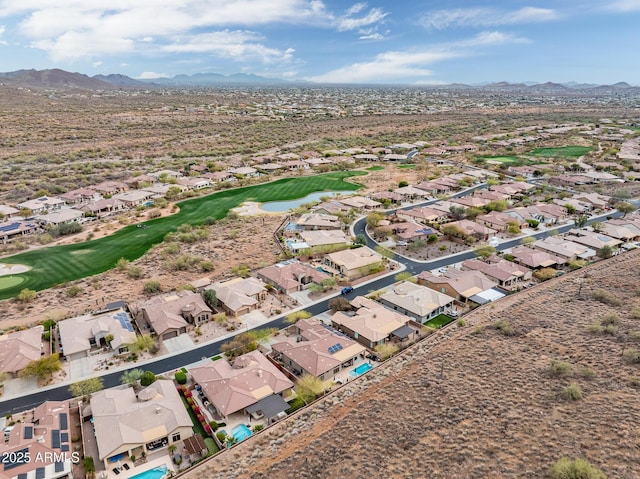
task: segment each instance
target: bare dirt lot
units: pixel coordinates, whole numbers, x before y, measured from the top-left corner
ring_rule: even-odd
[[[583,457],[605,472],[608,478],[636,479],[640,470],[640,432],[637,426],[640,415],[639,387],[640,365],[629,363],[629,352],[640,348],[640,295],[637,272],[640,265],[640,252],[636,251],[602,262],[482,308],[466,317],[467,325],[438,332],[424,342],[267,431],[210,460],[184,477],[193,478],[447,478],[541,478],[561,456]],[[582,389],[582,399],[573,401],[563,398],[563,389],[573,381]],[[570,363],[572,372],[553,376],[549,369],[553,360]],[[610,334],[589,332],[607,317],[615,317]],[[508,336],[494,326],[498,320],[508,321],[513,333]]]

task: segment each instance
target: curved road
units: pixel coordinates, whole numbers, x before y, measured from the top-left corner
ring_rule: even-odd
[[[142,367],[157,374],[175,370],[185,365],[194,363],[205,357],[209,357],[219,354],[221,345],[230,339],[225,338],[169,357],[165,356],[156,360],[140,365],[132,365],[131,369]],[[0,401],[0,414],[4,415],[16,413],[36,406],[47,400],[64,400],[72,398],[67,385],[63,385],[22,396]],[[393,259],[405,266],[405,270],[415,275],[428,270],[433,270],[476,257],[475,252],[471,250],[429,261],[419,261],[395,254]],[[389,286],[395,282],[394,275],[387,275],[364,285],[356,287],[345,298],[350,299]],[[367,237],[367,245],[374,248],[377,244],[370,237],[366,231],[366,218],[360,218],[353,226],[354,235],[363,234]],[[120,384],[120,378],[125,371],[120,370],[116,372],[101,375],[106,389]],[[312,305],[302,308],[314,315],[321,314],[329,309],[328,302],[333,296]],[[260,328],[276,328],[281,329],[287,325],[285,316],[281,316],[260,326]],[[520,245],[522,237],[503,242],[496,248],[500,251]],[[621,217],[621,213],[612,211],[589,219],[588,224],[611,217]],[[563,233],[575,227],[572,223],[554,228],[559,233]],[[463,196],[476,189],[485,187],[487,185],[479,185],[452,196]],[[537,239],[543,238],[549,235],[549,231],[544,231],[531,236]],[[421,205],[431,204],[439,200],[428,200]],[[397,209],[407,209],[417,206],[412,206]]]

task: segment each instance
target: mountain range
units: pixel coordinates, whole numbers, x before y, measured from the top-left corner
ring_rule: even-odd
[[[198,73],[191,75],[177,75],[170,78],[134,79],[122,74],[115,74],[90,76],[80,73],[56,69],[39,70],[29,69],[0,73],[0,85],[7,85],[55,89],[73,89],[96,90],[132,88],[174,87],[178,88],[193,87],[250,86],[317,85],[310,82],[295,82],[274,78],[268,78],[252,74],[239,73],[228,75],[213,73]],[[489,84],[471,85],[457,83],[431,86],[431,88],[464,90],[513,91],[548,93],[567,93],[573,91],[607,92],[624,91],[640,92],[640,87],[632,86],[625,82],[620,82],[610,85],[601,85],[575,82],[559,83],[548,82],[544,83],[529,82],[511,83],[503,81]]]

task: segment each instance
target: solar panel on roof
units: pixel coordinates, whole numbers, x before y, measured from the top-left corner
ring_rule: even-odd
[[[68,420],[67,413],[60,413],[59,417],[60,427],[61,430],[67,430],[68,428]]]
[[[45,477],[45,469],[44,467],[40,467],[36,469],[35,474],[35,479],[44,479]]]
[[[4,232],[11,231],[11,230],[18,229],[20,225],[20,223],[11,223],[6,225],[0,226],[0,232]]]
[[[28,475],[27,473],[21,473],[19,474],[18,474],[17,478],[20,479],[27,479]]]
[[[69,444],[62,444],[60,450],[63,452],[68,452],[70,449]]]
[[[69,433],[64,433],[60,432],[61,442],[69,442]]]
[[[58,449],[60,448],[60,431],[58,430],[52,430],[52,447]]]
[[[64,471],[64,463],[62,462],[55,462],[54,465],[54,471],[56,472],[60,472]]]
[[[2,470],[6,471],[22,465],[29,463],[30,459],[29,454],[29,448],[25,448],[20,450],[15,451],[10,454],[3,454],[7,457],[2,457],[4,469]]]
[[[25,426],[23,432],[23,438],[26,439],[32,439],[33,435],[33,428],[30,426]]]
[[[336,343],[338,344],[333,345],[328,348],[328,352],[331,354],[333,354],[343,349],[342,345],[340,343]]]

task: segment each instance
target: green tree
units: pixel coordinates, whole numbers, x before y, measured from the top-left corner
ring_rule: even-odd
[[[58,353],[55,353],[30,362],[19,372],[19,377],[36,377],[41,380],[61,369],[61,364]]]
[[[575,225],[579,228],[583,228],[586,224],[588,220],[588,215],[583,214],[578,216],[577,216],[575,220],[574,219]]]
[[[176,186],[173,186],[169,187],[165,195],[166,199],[170,201],[174,201],[178,199],[179,199],[182,194],[182,191],[180,187]]]
[[[349,311],[353,309],[353,307],[346,298],[342,297],[336,297],[329,300],[328,305],[332,313],[339,311]]]
[[[401,180],[398,184],[400,188],[409,186],[409,185],[408,181],[404,180]]]
[[[380,213],[374,212],[370,212],[366,217],[366,224],[368,228],[373,228],[377,227],[380,221],[384,219],[384,215]]]
[[[608,245],[604,245],[600,250],[599,252],[599,256],[604,259],[606,259],[612,257],[614,253],[614,250],[612,246]]]
[[[205,289],[202,293],[203,298],[205,302],[209,308],[213,309],[217,307],[218,305],[218,301],[216,293],[217,292],[213,289]]]
[[[307,404],[312,401],[322,393],[324,389],[322,381],[318,378],[309,374],[305,374],[300,378],[298,379],[295,388],[294,388],[298,396]]]
[[[599,221],[594,221],[596,222],[591,223],[591,226],[595,232],[600,232],[603,226],[603,223]]]
[[[253,330],[251,331],[244,332],[235,336],[230,340],[221,345],[220,350],[223,353],[229,358],[233,358],[255,350],[258,348],[258,340],[256,332]]]
[[[154,373],[150,371],[144,371],[141,376],[140,378],[140,382],[141,386],[145,387],[150,385],[151,384],[156,381],[156,377]]]
[[[496,252],[496,248],[492,246],[486,245],[482,245],[475,248],[474,252],[478,258],[479,256],[482,260],[486,260]]]
[[[537,241],[536,240],[535,238],[531,236],[529,236],[522,238],[520,241],[521,244],[525,246],[529,246]]]
[[[564,204],[567,214],[571,215],[575,214],[576,210],[574,206],[571,204]]]
[[[176,371],[175,376],[174,374],[175,379],[178,384],[182,385],[186,384],[187,380],[187,375],[185,372],[181,371]]]
[[[73,397],[87,397],[96,392],[102,390],[104,386],[102,378],[96,377],[98,378],[91,378],[74,383],[69,386],[69,390]]]
[[[394,278],[395,282],[404,281],[410,281],[414,277],[413,276],[410,272],[406,271],[396,274]]]
[[[133,353],[137,353],[155,348],[156,344],[154,338],[149,334],[145,334],[147,335],[137,336],[135,341],[131,343],[127,343],[126,345],[129,351]]]
[[[389,259],[393,259],[395,253],[391,250],[381,245],[377,245],[375,248],[375,251],[384,258]]]
[[[465,216],[466,212],[466,208],[462,206],[452,205],[451,205],[449,209],[449,212],[452,218],[456,220],[462,220]]]
[[[361,233],[355,236],[354,244],[359,245],[365,245],[367,244],[367,240],[366,235],[365,235]]]
[[[625,216],[630,213],[631,213],[637,209],[634,205],[630,203],[625,201],[621,201],[616,205],[616,209],[620,212]]]
[[[507,231],[511,234],[516,235],[520,233],[520,225],[518,221],[510,221],[507,223],[508,227]]]
[[[120,380],[121,384],[126,384],[130,386],[135,386],[138,380],[142,377],[143,371],[137,368],[126,371],[121,375]]]
[[[448,224],[443,226],[441,230],[443,234],[449,237],[450,239],[454,237],[465,239],[467,235],[466,234],[462,229],[455,225]]]
[[[303,319],[307,319],[312,317],[312,314],[309,312],[304,310],[301,310],[294,312],[287,315],[286,318],[287,323],[291,324],[295,324],[298,320]]]
[[[508,202],[505,200],[493,200],[484,207],[485,211],[489,212],[494,211],[501,212],[507,209],[508,207]]]

